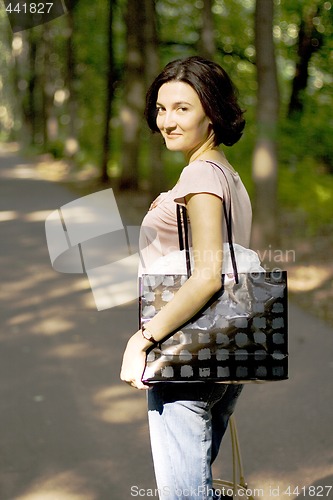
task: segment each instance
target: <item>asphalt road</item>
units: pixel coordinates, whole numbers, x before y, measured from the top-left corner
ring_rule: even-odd
[[[158,498],[152,494],[155,487],[148,437],[144,393],[132,389],[119,381],[119,373],[122,353],[128,337],[137,327],[137,308],[135,302],[102,311],[97,311],[86,275],[57,273],[51,267],[45,236],[44,221],[52,211],[77,198],[76,194],[53,182],[43,180],[36,171],[33,164],[0,147],[0,320],[0,500],[123,500],[131,498]],[[291,304],[290,309],[290,379],[284,382],[247,385],[239,402],[236,413],[246,478],[255,499],[333,498],[333,404],[332,400],[333,372],[333,329]],[[221,455],[215,467],[215,476],[229,479],[231,475],[229,441],[227,436]],[[129,219],[136,211],[127,202],[120,203],[122,216]]]

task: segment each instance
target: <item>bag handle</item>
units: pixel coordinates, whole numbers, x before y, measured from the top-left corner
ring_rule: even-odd
[[[233,477],[232,482],[224,480],[218,479],[213,480],[213,486],[216,488],[223,487],[227,486],[233,488],[233,497],[237,498],[241,495],[238,494],[241,487],[243,493],[241,496],[249,500],[255,500],[251,494],[245,479],[239,441],[238,434],[235,417],[232,414],[229,419],[229,425],[231,441],[232,455]]]
[[[191,275],[191,269],[189,245],[188,234],[188,230],[187,211],[185,206],[177,204],[177,221],[179,244],[180,251],[185,249],[185,252],[187,273],[188,279]],[[232,230],[232,215],[231,192],[228,180],[222,168],[214,162],[208,161],[206,162],[217,167],[221,171],[225,178],[229,194],[229,215],[224,200],[222,200],[224,215],[226,223],[228,241],[232,265],[236,284],[239,284],[237,265],[233,243]],[[183,228],[184,230],[184,239],[183,236]]]
[[[191,271],[190,254],[189,246],[188,229],[187,212],[186,207],[177,204],[177,222],[178,230],[179,246],[180,250],[185,250],[186,266],[188,279],[191,275]],[[183,237],[183,227],[184,229],[184,240]],[[184,242],[185,239],[185,244]]]
[[[229,196],[229,217],[227,212],[224,200],[223,201],[224,216],[225,216],[227,230],[229,249],[230,249],[230,253],[234,274],[236,284],[239,283],[237,266],[236,261],[234,248],[233,244],[232,227],[232,213],[231,192],[230,187],[227,176],[222,168],[217,164],[213,162],[207,160],[207,163],[217,167],[221,171],[225,178],[228,190]]]

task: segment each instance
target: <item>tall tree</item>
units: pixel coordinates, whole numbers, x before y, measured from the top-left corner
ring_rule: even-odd
[[[144,32],[145,32],[145,63],[146,90],[150,85],[159,72],[160,68],[159,45],[156,8],[156,0],[145,0],[146,19]],[[153,134],[150,139],[149,146],[148,156],[150,176],[150,194],[153,197],[160,193],[165,185],[164,182],[164,176],[163,163],[161,157],[161,148],[162,142],[159,134]]]
[[[36,79],[37,81],[36,68],[37,42],[34,30],[28,30],[28,34],[29,54],[28,58],[29,62],[29,69],[27,87],[27,106],[23,108],[23,112],[25,109],[25,117],[27,121],[28,126],[30,130],[31,144],[34,146],[37,132],[37,126],[36,93]]]
[[[126,54],[124,84],[123,85],[124,91],[123,106],[120,114],[122,125],[122,144],[121,161],[122,173],[120,181],[120,189],[138,189],[139,160],[141,131],[144,106],[145,76],[144,72],[145,62],[144,46],[145,46],[144,34],[145,18],[145,3],[134,0],[128,0],[125,19],[126,25]]]
[[[69,124],[69,136],[66,142],[66,151],[69,156],[71,156],[75,154],[77,147],[77,137],[76,118],[77,114],[76,97],[75,87],[76,73],[76,64],[74,38],[73,36],[75,27],[74,23],[75,9],[74,11],[74,4],[67,12],[68,33],[66,47],[66,55],[67,53],[65,83],[69,94],[68,109],[70,119]]]
[[[214,32],[214,27],[213,8],[214,0],[203,0],[202,17],[202,21],[200,37],[199,42],[199,53],[204,57],[210,59],[214,59],[216,52],[216,48]]]
[[[253,230],[253,244],[258,248],[262,248],[268,244],[274,245],[277,240],[277,154],[276,141],[279,106],[279,96],[273,34],[274,0],[257,0],[255,14],[255,44],[258,88],[257,95],[257,136],[253,159],[253,177],[255,188],[254,210],[255,214]]]
[[[51,37],[47,25],[41,25],[41,34],[42,42],[38,48],[37,63],[37,72],[40,85],[40,91],[41,111],[40,115],[41,123],[41,132],[42,146],[44,151],[47,151],[49,140],[50,111],[51,111],[53,93],[51,89],[50,80],[50,41]]]
[[[288,117],[290,118],[297,117],[303,111],[304,101],[303,95],[308,83],[309,69],[309,64],[313,54],[320,49],[323,41],[323,35],[319,33],[316,27],[315,21],[319,16],[321,7],[315,3],[310,8],[307,6],[303,7],[302,17],[299,30],[297,59],[295,75],[293,80],[291,96],[288,109]]]
[[[108,164],[110,152],[110,124],[112,109],[112,105],[114,94],[115,82],[114,59],[113,36],[113,16],[114,2],[108,0],[108,20],[107,24],[108,40],[107,62],[106,81],[106,100],[105,105],[104,128],[102,151],[101,178],[102,182],[108,182]]]

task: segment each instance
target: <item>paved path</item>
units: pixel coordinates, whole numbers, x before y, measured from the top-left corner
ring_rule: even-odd
[[[39,178],[33,164],[0,149],[0,270],[1,274],[0,387],[0,500],[123,500],[131,498],[152,498],[150,488],[155,489],[148,438],[145,408],[145,395],[126,386],[119,381],[121,355],[129,334],[136,329],[137,312],[135,303],[100,312],[96,309],[87,279],[82,275],[59,274],[51,268],[44,232],[44,221],[49,213],[78,196],[59,185]],[[246,386],[236,412],[246,476],[256,498],[297,499],[297,484],[300,488],[315,485],[317,490],[299,491],[301,498],[323,497],[333,499],[333,436],[332,428],[333,330],[291,304],[290,311],[290,380],[285,382]],[[216,475],[225,478],[230,476],[228,438],[215,471]],[[283,493],[290,486],[290,494]]]

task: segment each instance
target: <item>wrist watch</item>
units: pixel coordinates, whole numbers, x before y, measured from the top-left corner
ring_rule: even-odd
[[[143,324],[141,328],[142,335],[145,339],[153,343],[153,344],[157,344],[158,343],[154,338],[150,332],[146,328]]]

